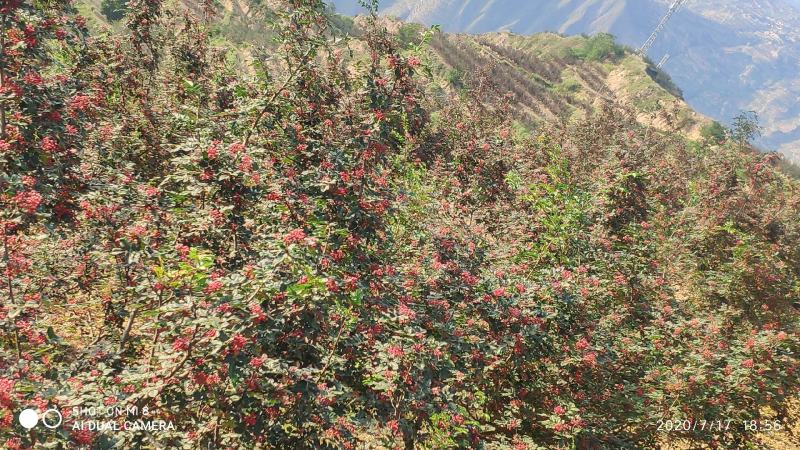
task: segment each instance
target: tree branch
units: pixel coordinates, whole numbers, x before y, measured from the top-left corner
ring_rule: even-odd
[[[7,15],[3,14],[2,19],[2,24],[0,27],[0,60],[5,59],[5,38],[7,26]],[[6,139],[6,122],[5,99],[0,98],[0,139]],[[5,84],[5,72],[4,67],[0,64],[0,92],[2,92]]]
[[[306,63],[306,61],[313,51],[313,47],[310,47],[303,56],[301,63],[296,65],[294,69],[290,72],[289,76],[279,89],[277,89],[269,99],[256,117],[253,123],[247,133],[243,142],[243,146],[247,147],[252,136],[260,122],[280,93],[283,92],[294,79],[301,69]]]
[[[142,307],[133,310],[130,316],[127,324],[120,341],[118,349],[118,354],[120,354],[124,351],[124,347],[128,339],[135,319],[139,313]]]

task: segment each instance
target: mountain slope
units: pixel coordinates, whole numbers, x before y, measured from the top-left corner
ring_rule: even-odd
[[[623,107],[630,110],[639,122],[667,131],[679,130],[691,137],[698,138],[701,127],[709,123],[708,119],[695,112],[679,97],[679,91],[670,92],[669,80],[665,78],[662,86],[652,78],[660,73],[639,58],[617,47],[603,47],[606,36],[590,38],[580,36],[564,37],[551,33],[523,36],[506,33],[491,33],[478,36],[459,34],[439,34],[431,43],[433,65],[440,79],[445,80],[451,87],[460,85],[459,75],[488,71],[489,79],[503,91],[513,93],[512,107],[521,122],[535,123],[586,116],[605,107]],[[610,53],[585,54],[587,48],[601,47]]]
[[[796,100],[800,95],[800,2],[784,0],[732,1],[713,0],[705,2],[691,1],[674,16],[649,53],[656,60],[669,53],[670,58],[665,67],[684,91],[687,101],[700,112],[725,122],[743,110],[754,110],[760,114],[765,129],[762,144],[769,149],[779,149],[796,160],[800,157],[800,105]],[[462,1],[450,0],[397,0],[382,3],[382,12],[409,21],[442,25],[445,30],[475,33],[503,30],[524,34],[547,31],[569,34],[609,32],[617,36],[620,42],[637,47],[643,43],[668,8],[670,0],[542,0],[534,2],[523,0]],[[336,0],[338,12],[352,15],[362,11],[355,0]]]

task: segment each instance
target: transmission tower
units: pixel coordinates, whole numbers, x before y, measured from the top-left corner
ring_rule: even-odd
[[[670,54],[665,54],[656,67],[659,69],[661,69],[666,63],[670,58]]]
[[[676,0],[672,5],[669,10],[661,20],[655,29],[647,40],[637,52],[644,57],[651,47],[674,13],[678,11],[688,0]]]

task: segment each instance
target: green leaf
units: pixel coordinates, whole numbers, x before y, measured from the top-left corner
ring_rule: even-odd
[[[56,335],[55,331],[52,327],[48,327],[46,333],[49,342],[60,345],[62,344],[62,341],[60,337]]]

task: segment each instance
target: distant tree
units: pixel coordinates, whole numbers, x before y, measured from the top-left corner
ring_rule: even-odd
[[[758,114],[754,111],[744,111],[734,118],[731,133],[734,140],[741,147],[751,144],[753,139],[761,136],[762,127],[759,124]]]
[[[678,85],[674,82],[669,74],[665,71],[656,67],[655,63],[647,59],[647,63],[646,72],[651,78],[654,81],[659,85],[677,98],[683,99],[683,92]]]
[[[700,134],[704,141],[708,143],[712,143],[717,144],[726,139],[727,131],[723,125],[716,121],[713,122],[702,127]]]
[[[464,75],[462,71],[457,69],[452,69],[447,72],[446,78],[449,84],[454,88],[459,90],[465,88],[464,79]]]
[[[606,33],[600,33],[588,38],[586,42],[581,46],[572,51],[573,56],[583,60],[598,61],[619,57],[624,54],[624,48],[616,43],[613,35]]]
[[[118,21],[124,18],[127,12],[127,0],[102,0],[101,5],[101,12],[108,20],[113,21]]]
[[[398,29],[397,39],[402,47],[406,48],[410,46],[415,46],[419,44],[422,38],[422,33],[425,29],[421,26],[416,24],[404,24]]]

